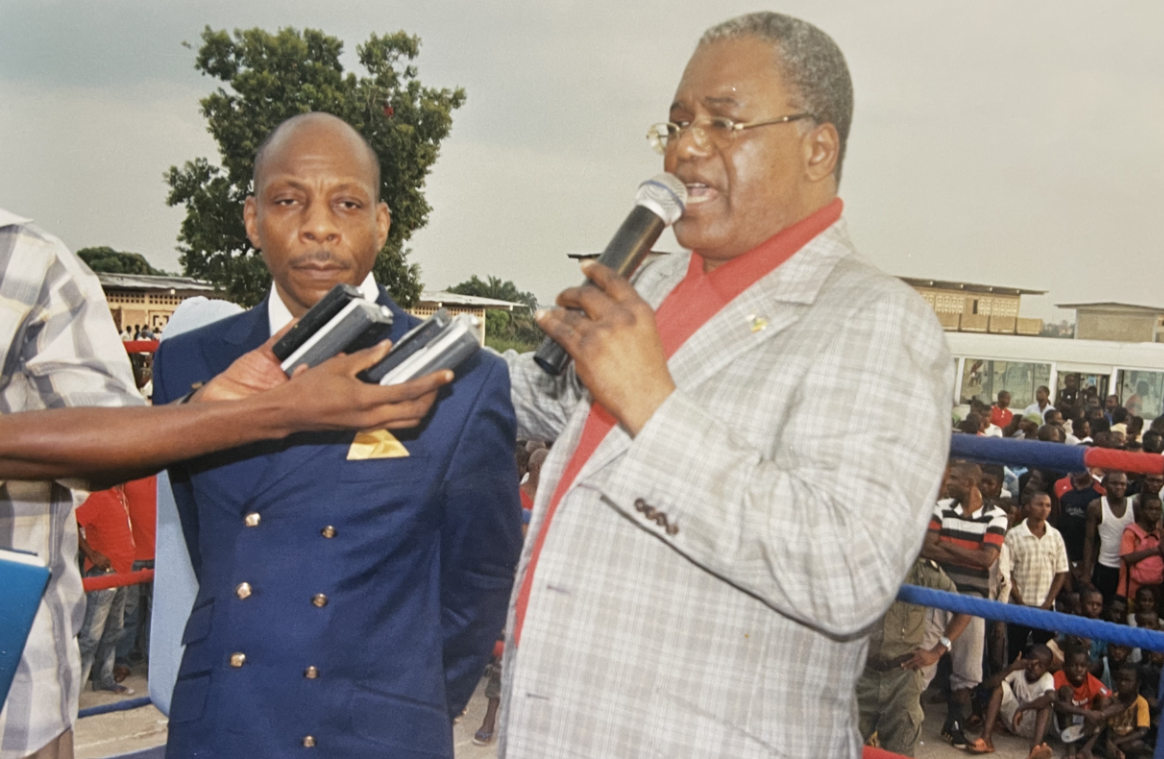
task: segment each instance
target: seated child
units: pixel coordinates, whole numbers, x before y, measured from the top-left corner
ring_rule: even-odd
[[[1144,585],[1139,587],[1136,591],[1133,598],[1133,603],[1128,603],[1128,608],[1129,612],[1134,613],[1138,611],[1157,610],[1156,601],[1157,586]]]
[[[1130,663],[1129,659],[1132,647],[1116,643],[1108,643],[1107,652],[1101,661],[1101,673],[1098,678],[1110,691],[1115,692],[1113,676],[1116,670],[1125,663]]]
[[[1160,705],[1158,699],[1161,672],[1164,667],[1164,652],[1151,651],[1145,653],[1144,659],[1138,667],[1138,676],[1140,684],[1140,695],[1144,697],[1149,707],[1151,726],[1146,741],[1150,744],[1154,745],[1158,728],[1160,712]]]
[[[1142,629],[1158,630],[1160,627],[1158,613],[1154,610],[1137,611],[1129,622],[1129,626]],[[1138,663],[1142,660],[1143,656],[1139,648],[1134,648],[1131,656],[1129,660],[1133,663]]]
[[[1101,738],[1106,759],[1147,759],[1153,755],[1153,748],[1144,741],[1150,725],[1148,703],[1139,693],[1139,682],[1135,666],[1128,663],[1119,667],[1115,672],[1116,692],[1105,712],[1108,716],[1104,732],[1091,737],[1091,743]]]
[[[1072,646],[1066,649],[1063,669],[1054,675],[1054,686],[1056,691],[1055,710],[1060,717],[1061,732],[1060,736],[1067,749],[1067,759],[1081,756],[1085,759],[1091,759],[1090,744],[1103,728],[1106,718],[1102,710],[1106,707],[1111,693],[1103,684],[1088,671],[1089,657],[1086,648]]]
[[[1027,759],[1051,759],[1052,751],[1044,741],[1049,724],[1055,695],[1053,675],[1048,671],[1052,658],[1051,650],[1043,644],[1034,644],[1027,659],[1020,654],[1007,669],[982,684],[993,689],[986,713],[983,735],[969,744],[966,749],[973,754],[994,753],[992,734],[996,719],[1002,714],[1003,725],[1010,733],[1029,738],[1030,752]]]
[[[1097,677],[1102,673],[1101,657],[1106,653],[1107,642],[1099,638],[1085,639],[1075,635],[1059,634],[1055,640],[1056,646],[1052,648],[1053,655],[1060,653],[1053,661],[1052,670],[1056,669],[1055,665],[1066,666],[1060,657],[1070,648],[1082,648],[1088,653],[1090,672]],[[1098,621],[1103,620],[1104,606],[1102,593],[1093,586],[1085,586],[1080,594],[1081,602],[1081,616]]]
[[[1055,611],[1064,614],[1078,616],[1083,612],[1079,592],[1069,591],[1063,591],[1058,594],[1055,601]],[[1067,636],[1061,634],[1046,643],[1051,652],[1053,657],[1050,671],[1057,672],[1063,667],[1063,653],[1062,646]],[[1082,640],[1076,637],[1077,641]]]
[[[1126,599],[1120,596],[1115,596],[1108,605],[1107,620],[1116,624],[1124,625],[1128,624],[1129,605]]]

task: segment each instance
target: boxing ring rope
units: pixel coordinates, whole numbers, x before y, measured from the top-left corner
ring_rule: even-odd
[[[1086,446],[959,434],[951,437],[950,457],[986,464],[1018,465],[1067,473],[1093,468],[1111,469],[1138,474],[1164,474],[1164,455],[1123,451]],[[897,600],[988,619],[1021,624],[1029,627],[1103,640],[1154,651],[1164,651],[1164,632],[1147,630],[1029,607],[977,598],[905,584],[899,592]],[[1154,753],[1155,759],[1164,759],[1164,742],[1158,738]],[[867,748],[864,759],[883,759],[887,754],[874,755]],[[1164,678],[1161,678],[1159,697],[1164,702]]]
[[[124,573],[114,573],[83,578],[83,587],[85,592],[107,589],[144,583],[154,581],[154,569],[143,569],[134,572]]]
[[[1068,473],[1091,468],[1116,469],[1130,473],[1164,473],[1164,456],[1044,442],[954,434],[951,440],[950,457],[988,464],[1019,465]],[[1088,638],[1095,638],[1147,650],[1164,651],[1164,632],[1129,627],[1108,622],[909,585],[904,585],[897,596],[898,600],[919,605]],[[86,717],[118,710],[136,708],[150,703],[150,698],[138,698],[81,710],[78,717]],[[145,581],[147,572],[152,580],[152,570],[144,570],[128,575],[113,575],[85,579],[86,590],[91,590],[90,581],[108,582],[107,587]],[[862,759],[903,759],[898,755],[876,748],[865,746]],[[1154,758],[1164,759],[1164,741],[1157,740]],[[1164,677],[1161,681],[1161,700],[1164,701]],[[143,576],[137,580],[127,580],[136,576]]]

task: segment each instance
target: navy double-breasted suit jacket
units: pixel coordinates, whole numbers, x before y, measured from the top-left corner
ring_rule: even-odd
[[[502,626],[521,542],[519,497],[514,457],[515,425],[506,366],[500,358],[482,351],[458,369],[455,381],[441,390],[430,416],[416,430],[392,431],[407,450],[408,457],[347,460],[354,433],[310,433],[242,447],[185,462],[170,469],[177,504],[200,588],[182,640],[186,647],[172,699],[167,757],[237,757],[299,755],[307,745],[328,756],[452,757],[451,719],[465,707]],[[164,342],[154,361],[155,402],[166,403],[227,368],[234,359],[265,342],[269,334],[266,304]],[[394,312],[393,340],[418,323],[381,291],[380,301]]]

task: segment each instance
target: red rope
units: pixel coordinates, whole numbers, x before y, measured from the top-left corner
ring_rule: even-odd
[[[154,577],[154,569],[143,569],[138,571],[129,573],[116,573],[83,578],[83,583],[85,592],[119,587],[148,582],[152,581]]]
[[[133,341],[123,341],[123,344],[128,353],[155,353],[160,342],[156,340],[135,340]]]
[[[1157,474],[1164,473],[1164,458],[1158,454],[1122,451],[1122,450],[1092,447],[1084,452],[1084,461],[1090,467],[1096,467],[1108,470],[1117,470],[1132,473]]]

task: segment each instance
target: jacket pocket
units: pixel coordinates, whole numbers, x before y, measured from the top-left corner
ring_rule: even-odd
[[[413,486],[433,476],[429,467],[433,464],[428,456],[415,455],[401,458],[378,458],[359,460],[347,460],[341,463],[338,478],[340,485],[347,483],[369,482],[397,486]]]
[[[395,751],[389,756],[400,757],[429,757],[445,759],[453,754],[451,721],[443,708],[406,699],[394,695],[357,687],[353,696],[351,713],[354,733],[376,743],[403,749],[406,753]]]
[[[190,677],[178,679],[174,686],[169,717],[169,723],[178,723],[192,721],[202,718],[209,692],[211,673],[202,673]]]

